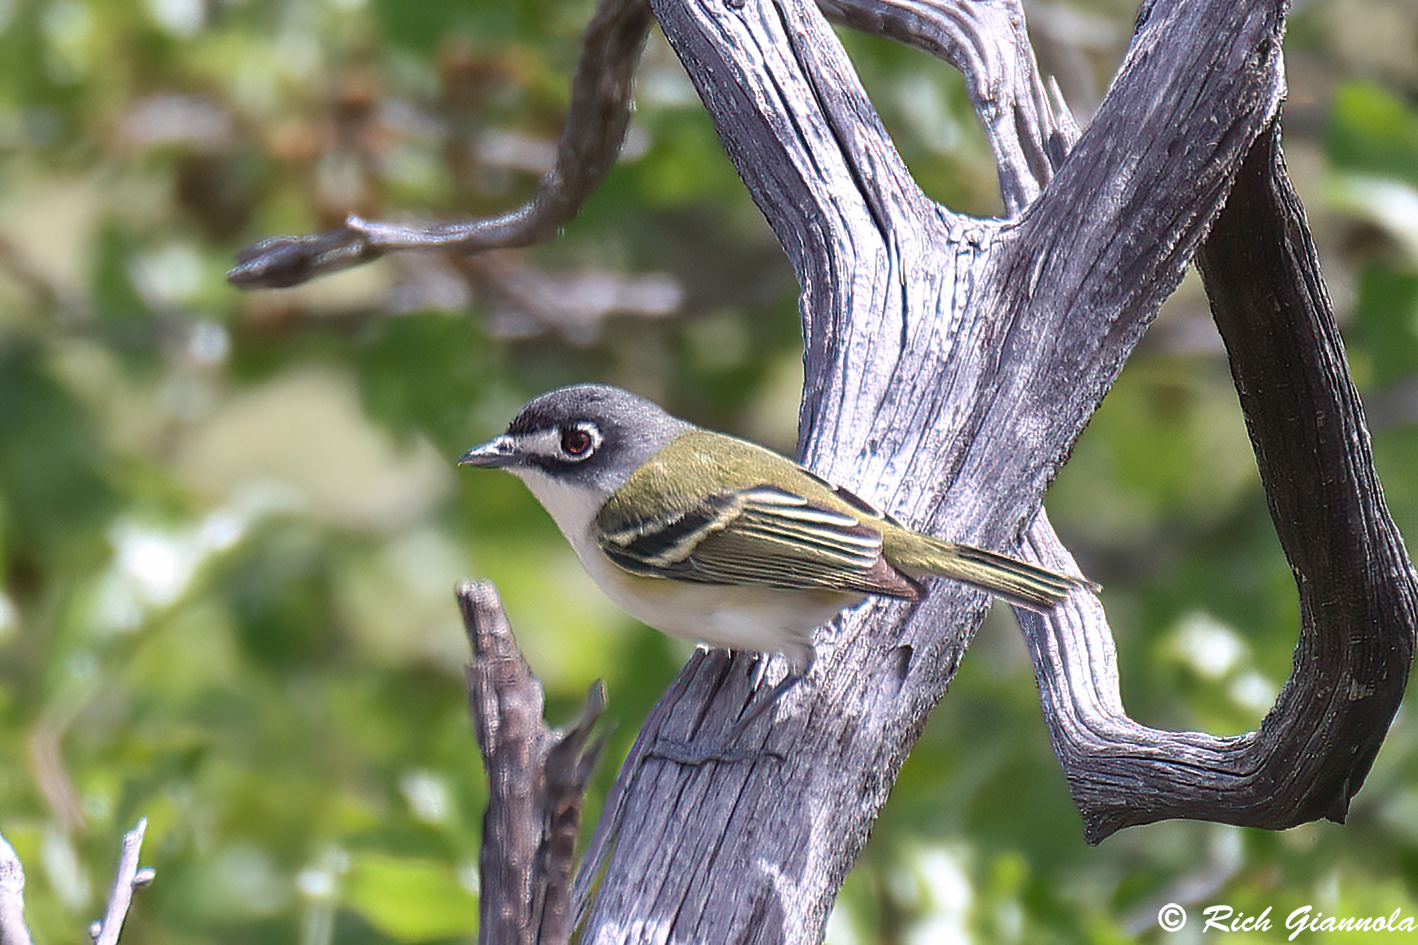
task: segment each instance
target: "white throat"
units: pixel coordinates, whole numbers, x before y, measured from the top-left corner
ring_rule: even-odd
[[[554,521],[584,562],[588,553],[596,549],[592,533],[593,521],[606,499],[595,489],[570,483],[550,476],[535,467],[522,467],[509,470],[521,479]]]

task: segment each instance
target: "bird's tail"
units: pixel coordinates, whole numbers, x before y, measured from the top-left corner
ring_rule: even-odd
[[[1096,592],[1100,587],[1085,578],[1063,574],[1000,553],[917,534],[910,548],[896,550],[892,557],[897,566],[909,572],[935,575],[961,581],[984,590],[1009,602],[1035,611],[1046,612],[1059,603],[1075,588],[1086,587]]]

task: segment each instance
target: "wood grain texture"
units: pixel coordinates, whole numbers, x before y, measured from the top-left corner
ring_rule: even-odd
[[[604,695],[599,683],[593,686],[578,722],[565,732],[549,728],[543,720],[544,692],[517,648],[499,598],[490,584],[462,583],[456,591],[473,655],[467,671],[469,702],[489,784],[489,805],[484,817],[481,859],[479,942],[513,945],[562,945],[569,939],[573,918],[571,896],[574,849],[587,782],[602,745],[590,740],[591,729],[604,707]]]
[[[1258,730],[1235,737],[1153,730],[1128,719],[1120,699],[1115,655],[1102,611],[1095,603],[1067,609],[1046,620],[1023,615],[1053,741],[1084,819],[1086,837],[1095,842],[1120,828],[1177,816],[1278,829],[1321,818],[1342,822],[1400,703],[1412,660],[1418,613],[1418,579],[1386,507],[1373,463],[1362,407],[1352,381],[1299,199],[1290,185],[1280,152],[1278,122],[1253,143],[1225,207],[1198,257],[1230,362],[1280,542],[1296,576],[1302,622],[1291,675]],[[1044,561],[1061,552],[1051,533],[1036,527],[1033,538]]]
[[[1198,257],[1228,351],[1280,541],[1295,570],[1303,617],[1292,676],[1257,732],[1229,738],[1141,727],[1122,708],[1114,646],[1101,601],[1081,592],[1047,617],[1020,612],[1049,729],[1089,839],[1170,816],[1280,828],[1320,817],[1342,819],[1402,698],[1418,624],[1418,583],[1373,471],[1367,433],[1301,208],[1283,170],[1276,120],[1284,88],[1280,50],[1287,4],[1278,0],[1158,0],[1144,4],[1128,56],[1090,126],[1081,134],[1033,60],[1019,0],[818,0],[651,0],[654,14],[688,71],[748,189],[774,230],[800,281],[805,373],[799,453],[807,464],[924,531],[1074,568],[1039,506],[1043,493],[1162,301]],[[494,789],[484,852],[485,941],[561,941],[574,910],[580,942],[814,942],[906,755],[953,676],[987,606],[981,594],[939,581],[920,605],[876,599],[821,630],[814,672],[747,733],[766,752],[754,762],[689,767],[655,756],[658,742],[722,738],[752,701],[753,656],[698,652],[648,719],[622,768],[577,876],[573,904],[566,886],[584,769],[551,750],[541,768],[541,703],[488,589],[462,599],[471,621],[490,627],[475,704]],[[974,220],[929,201],[909,176],[822,13],[842,23],[914,44],[961,69],[998,163],[1007,219]],[[535,220],[569,219],[609,166],[629,112],[630,78],[649,19],[641,0],[603,0],[588,35],[561,153],[569,171],[544,201],[496,219],[514,225],[496,239],[542,239],[552,231]],[[478,221],[426,229],[359,224],[364,247],[443,246],[474,252],[502,223]],[[266,262],[306,278],[304,250],[274,246]]]
[[[927,201],[906,174],[834,38],[811,6],[790,0],[732,5],[657,0],[654,11],[710,109],[727,149],[800,275],[806,368],[801,454],[814,468],[936,534],[1006,550],[1028,533],[1030,550],[1056,567],[1071,564],[1038,512],[1041,495],[1162,300],[1174,288],[1227,198],[1241,160],[1277,113],[1283,88],[1279,50],[1285,6],[1279,3],[1156,3],[1146,11],[1125,63],[1093,122],[1048,178],[1031,164],[1030,154],[1055,160],[1048,143],[997,142],[996,154],[1016,155],[1001,184],[1027,199],[1037,178],[1038,196],[1008,221],[971,220]],[[698,655],[652,715],[625,766],[582,868],[599,881],[594,896],[584,884],[583,941],[816,942],[842,877],[855,858],[903,758],[950,680],[984,610],[980,596],[942,582],[916,610],[878,601],[840,619],[819,638],[820,659],[808,683],[789,694],[762,740],[776,754],[753,764],[685,768],[653,758],[654,742],[724,733],[747,701],[749,660]],[[1111,642],[1098,601],[1079,597],[1060,613],[1080,634],[1044,693],[1049,713],[1068,700],[1084,731],[1109,715],[1087,681],[1070,678],[1112,658]],[[1157,758],[1196,741],[1230,747],[1226,739],[1158,733]],[[1104,774],[1100,797],[1123,802],[1132,786]],[[1090,838],[1115,829],[1084,805]],[[1189,757],[1179,750],[1167,772],[1185,768]],[[980,87],[1006,87],[1013,80],[1001,74]],[[1107,772],[1095,754],[1081,762]]]
[[[1013,216],[1037,196],[1080,133],[1057,90],[1049,88],[1040,76],[1019,0],[817,0],[827,17],[856,29],[912,45],[953,65],[965,78],[969,95],[995,155],[1006,212]]]

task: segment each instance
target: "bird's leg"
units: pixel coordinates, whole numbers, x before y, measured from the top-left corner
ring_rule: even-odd
[[[766,693],[752,704],[746,713],[739,718],[722,742],[712,742],[702,739],[687,741],[661,739],[649,750],[648,755],[691,766],[701,765],[712,761],[731,762],[754,760],[767,756],[782,760],[782,756],[767,749],[747,750],[730,747],[740,739],[752,725],[788,691],[805,677],[806,669],[792,666],[787,674]],[[753,677],[751,694],[756,697],[762,689],[771,654],[759,654]]]
[[[735,743],[760,716],[779,701],[784,694],[804,678],[802,673],[790,671],[747,711],[735,724],[725,739],[726,745]],[[761,689],[762,672],[758,672],[756,676],[753,691],[756,695]],[[762,658],[761,665],[767,665],[767,656]]]
[[[757,694],[761,688],[766,675],[767,669],[771,660],[771,654],[760,652],[756,655],[755,666],[751,683],[751,694]],[[791,667],[788,675],[792,675]]]

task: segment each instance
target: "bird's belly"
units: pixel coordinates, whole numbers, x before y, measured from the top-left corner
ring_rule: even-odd
[[[785,590],[753,585],[723,585],[638,576],[612,564],[593,542],[574,542],[584,568],[612,601],[636,619],[671,636],[713,646],[785,654],[799,670],[812,662],[811,632],[845,607],[862,600],[861,594],[826,591]]]

